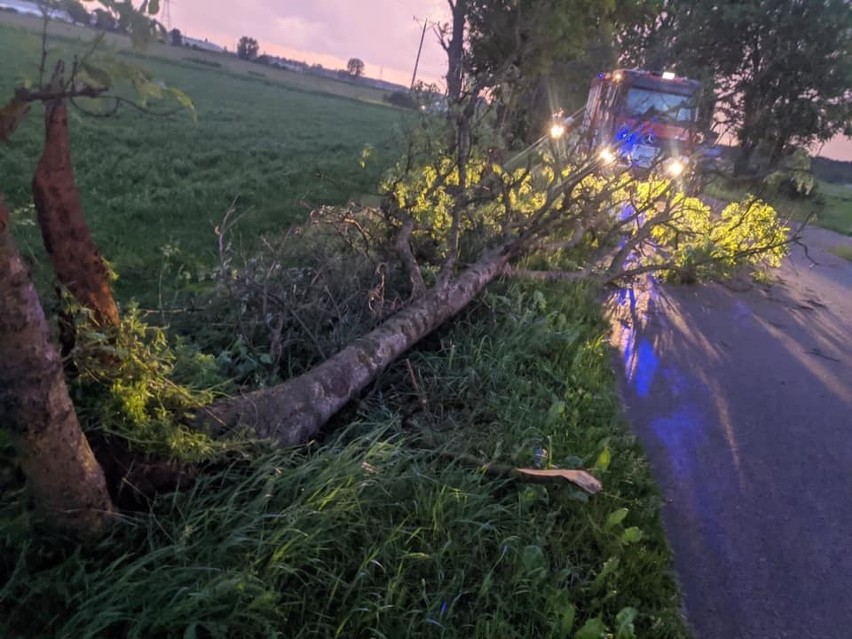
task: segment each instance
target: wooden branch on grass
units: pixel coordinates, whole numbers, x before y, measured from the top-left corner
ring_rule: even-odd
[[[485,462],[474,456],[467,454],[444,451],[435,451],[436,455],[451,461],[478,468],[486,475],[527,483],[548,484],[567,482],[580,488],[589,494],[593,495],[601,491],[603,487],[601,482],[586,470],[520,468],[508,465]]]

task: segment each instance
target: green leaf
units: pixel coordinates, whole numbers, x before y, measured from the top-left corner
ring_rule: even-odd
[[[568,603],[563,605],[558,621],[557,628],[558,633],[557,636],[567,636],[574,627],[576,615],[576,606],[570,603]]]
[[[623,522],[629,512],[628,508],[622,508],[612,512],[608,517],[605,526],[605,530],[610,530]]]
[[[132,82],[141,103],[144,107],[148,105],[149,100],[153,99],[158,100],[163,98],[166,87],[161,83],[152,81],[141,75]]]
[[[637,527],[630,527],[624,531],[621,537],[621,543],[626,545],[638,542],[643,538],[643,533],[641,529]]]
[[[126,18],[122,20],[122,24],[126,26],[130,31],[131,41],[134,49],[144,50],[152,40],[152,25],[151,20],[144,15],[136,11],[131,9],[130,12],[125,14]]]
[[[159,0],[149,0],[148,7],[148,11],[149,15],[156,15],[159,11]]]
[[[0,142],[7,141],[25,118],[30,108],[29,104],[21,102],[14,99],[0,110]]]
[[[566,408],[566,403],[563,401],[554,401],[549,408],[545,423],[549,426],[553,425],[564,415]]]
[[[595,464],[595,468],[601,470],[607,470],[611,462],[611,451],[607,445],[600,454]]]
[[[172,87],[166,88],[166,93],[178,102],[183,107],[188,110],[194,122],[197,122],[197,113],[190,97],[186,93],[179,89]]]
[[[604,639],[606,632],[606,626],[600,618],[594,618],[587,621],[583,626],[575,635],[575,639]]]
[[[620,564],[620,561],[618,557],[610,557],[604,564],[600,572],[596,577],[593,583],[596,589],[601,587],[608,576],[616,570]]]
[[[521,550],[520,560],[523,572],[528,575],[543,575],[547,573],[548,565],[545,555],[541,547],[537,545],[527,545]]]
[[[636,639],[634,621],[638,615],[638,611],[631,607],[625,607],[618,612],[616,616],[616,639]]]

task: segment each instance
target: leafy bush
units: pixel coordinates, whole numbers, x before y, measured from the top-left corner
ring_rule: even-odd
[[[383,100],[394,106],[409,109],[416,109],[418,105],[414,97],[407,91],[395,91],[383,97]]]
[[[325,207],[314,211],[309,222],[286,233],[264,236],[261,249],[248,256],[239,255],[228,238],[222,238],[219,266],[211,273],[214,289],[196,302],[204,310],[190,318],[192,324],[185,327],[207,352],[215,353],[225,375],[251,387],[268,385],[304,372],[364,334],[401,307],[410,295],[410,286],[402,275],[374,209]]]
[[[78,314],[76,344],[68,359],[68,366],[75,372],[70,381],[69,390],[84,429],[119,437],[140,452],[152,453],[186,461],[198,461],[210,458],[228,448],[228,444],[214,441],[205,435],[190,429],[183,423],[194,410],[212,401],[216,392],[223,393],[228,387],[213,358],[200,352],[184,340],[178,340],[175,346],[170,345],[164,330],[148,325],[141,320],[135,308],[130,308],[117,327],[100,330],[82,313]]]

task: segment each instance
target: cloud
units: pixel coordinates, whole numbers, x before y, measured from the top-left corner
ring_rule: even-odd
[[[275,33],[280,35],[281,40],[291,48],[309,50],[315,48],[327,39],[327,28],[321,23],[298,16],[275,17]]]

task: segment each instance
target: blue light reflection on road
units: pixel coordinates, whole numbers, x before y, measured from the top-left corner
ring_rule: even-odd
[[[662,481],[662,485],[677,486],[682,493],[678,500],[701,533],[701,544],[716,556],[734,561],[736,555],[730,532],[722,529],[720,515],[728,498],[732,498],[737,492],[734,479],[736,472],[723,472],[710,483],[705,481],[706,470],[702,450],[709,445],[709,439],[715,432],[714,425],[707,422],[707,413],[700,406],[713,392],[699,379],[685,375],[678,366],[663,363],[667,360],[658,351],[658,344],[666,343],[667,330],[648,330],[649,319],[659,317],[665,326],[665,316],[660,317],[659,292],[656,282],[649,280],[647,284],[621,289],[614,295],[621,312],[621,320],[614,324],[626,383],[634,402],[653,403],[649,431],[664,452],[664,467],[657,470],[671,474],[670,481]],[[747,314],[741,309],[736,320],[746,321]],[[666,414],[653,414],[663,410]]]
[[[651,423],[651,429],[655,436],[666,448],[669,453],[672,470],[678,479],[683,479],[690,471],[690,460],[696,453],[696,440],[698,435],[703,429],[703,421],[699,411],[687,405],[676,408],[670,415],[655,418]]]
[[[640,341],[637,351],[637,364],[634,374],[634,378],[633,382],[637,393],[640,397],[645,398],[649,395],[652,383],[659,367],[659,362],[653,347],[649,341],[643,338]]]
[[[706,426],[701,419],[701,413],[689,398],[695,396],[696,388],[689,388],[689,382],[677,366],[663,367],[654,342],[645,332],[651,314],[656,313],[659,302],[659,290],[655,281],[649,279],[647,286],[623,288],[617,291],[615,301],[622,310],[622,319],[615,328],[619,334],[617,340],[620,351],[625,380],[635,397],[645,401],[650,400],[656,384],[663,385],[657,389],[672,399],[661,404],[671,406],[671,414],[656,416],[651,425],[653,434],[665,448],[672,470],[677,477],[688,474],[697,453],[697,441],[705,437]]]
[[[659,361],[652,343],[646,338],[640,338],[637,345],[637,332],[634,325],[638,318],[637,297],[634,288],[624,289],[617,291],[617,304],[622,305],[629,305],[630,313],[632,320],[629,326],[623,326],[622,330],[626,333],[626,339],[621,340],[623,363],[626,378],[640,397],[644,398],[648,397],[655,377],[659,368]],[[651,302],[656,295],[655,288],[650,288]]]

